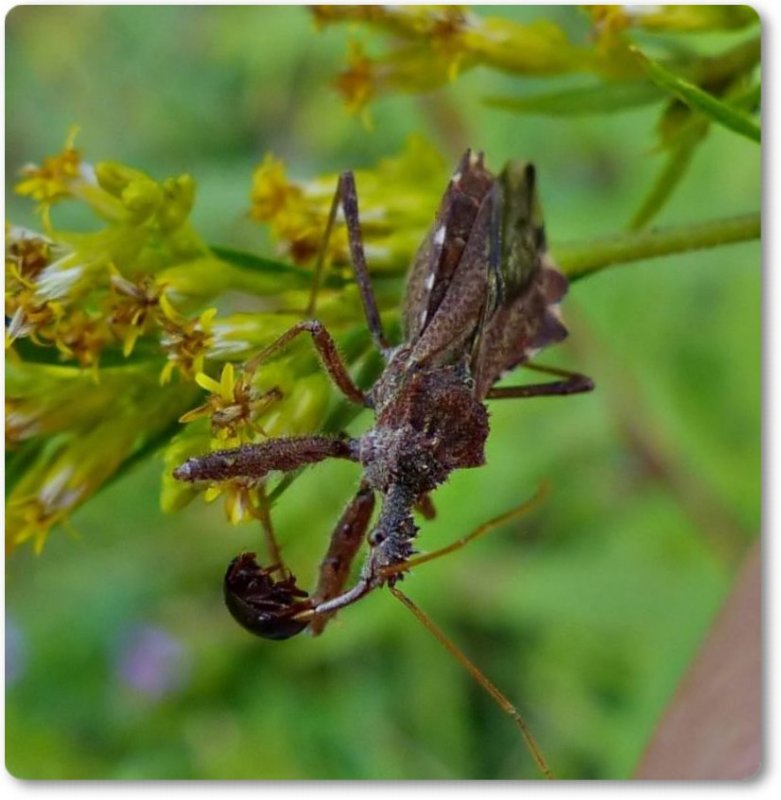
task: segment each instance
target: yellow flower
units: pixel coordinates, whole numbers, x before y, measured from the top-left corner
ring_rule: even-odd
[[[372,100],[375,93],[376,77],[373,61],[366,56],[361,44],[355,41],[350,41],[347,59],[348,67],[340,73],[333,84],[342,96],[349,113],[359,113]]]
[[[404,272],[428,225],[447,176],[447,167],[438,151],[420,137],[410,136],[400,155],[381,160],[374,169],[355,171],[361,216],[361,228],[369,269]],[[337,174],[326,174],[304,183],[295,183],[287,179],[279,162],[266,158],[256,172],[255,187],[273,182],[278,186],[273,195],[285,201],[265,204],[266,215],[262,219],[269,222],[274,237],[285,245],[286,251],[296,263],[311,264],[322,249],[325,231],[338,179]],[[347,230],[344,221],[338,216],[325,253],[325,264],[346,267],[350,264]],[[266,189],[265,197],[272,196],[272,192]]]
[[[258,220],[270,222],[274,237],[287,243],[287,252],[296,263],[304,264],[310,262],[320,252],[329,207],[313,206],[306,196],[303,188],[287,179],[283,163],[269,153],[253,173],[250,216]],[[337,231],[329,245],[330,253],[344,254],[346,250],[346,236],[343,231]]]
[[[115,268],[111,277],[111,295],[108,301],[108,321],[113,331],[123,343],[123,356],[130,356],[139,337],[147,333],[158,324],[161,289],[152,276],[145,276],[134,282],[124,279]]]
[[[259,489],[237,479],[210,486],[204,493],[204,501],[212,504],[219,496],[224,496],[224,506],[227,520],[234,525],[254,519],[260,519],[259,503]]]
[[[49,239],[30,231],[12,226],[7,226],[6,235],[6,291],[12,290],[17,285],[32,286],[34,281],[52,260],[53,242]]]
[[[197,384],[211,393],[206,402],[182,416],[179,422],[188,423],[202,416],[210,416],[213,435],[222,440],[230,440],[231,444],[238,444],[248,440],[255,433],[263,434],[263,430],[255,423],[255,419],[277,400],[281,398],[281,393],[275,388],[261,393],[251,386],[251,375],[243,370],[237,379],[233,363],[224,364],[219,383],[204,373],[198,373],[195,378]]]
[[[394,35],[399,44],[379,58],[369,59],[358,45],[351,44],[348,54],[348,67],[337,79],[336,84],[350,112],[364,111],[367,103],[380,95],[395,92],[427,92],[453,81],[460,72],[481,64],[508,72],[532,75],[551,75],[596,69],[597,60],[589,49],[572,43],[564,31],[556,24],[542,20],[527,25],[497,17],[481,17],[456,6],[357,6],[315,7],[315,20],[321,25],[333,23],[362,23]]]
[[[159,387],[155,362],[101,369],[101,383],[94,384],[82,370],[74,367],[22,362],[9,366],[7,380],[7,415],[12,445],[29,443],[10,456],[6,528],[7,544],[11,547],[31,540],[39,550],[52,526],[63,523],[72,512],[117,473],[119,468],[156,441],[162,432],[169,428],[194,398],[194,386]]]
[[[160,305],[165,317],[161,319],[164,331],[161,341],[162,348],[166,353],[168,359],[160,378],[161,385],[169,382],[175,369],[179,369],[180,373],[185,379],[192,380],[196,374],[203,371],[206,354],[213,342],[212,331],[213,320],[217,313],[217,308],[206,309],[197,319],[185,319],[172,306],[165,293],[160,296]]]
[[[59,321],[53,333],[55,346],[66,359],[74,359],[83,367],[96,366],[101,352],[106,343],[110,341],[111,337],[106,321],[101,315],[92,315],[79,309],[64,317]]]
[[[35,289],[24,286],[6,296],[5,312],[9,321],[6,328],[6,348],[10,347],[17,339],[30,337],[35,344],[42,345],[51,340],[59,322],[66,315],[62,304],[56,301],[41,299]]]
[[[81,154],[73,145],[79,128],[73,126],[69,132],[64,149],[60,154],[45,158],[41,166],[29,165],[22,168],[21,172],[23,179],[16,185],[15,190],[18,194],[31,197],[43,205],[49,205],[71,194],[73,183],[83,178]]]
[[[291,207],[295,207],[301,202],[302,190],[287,180],[283,162],[269,153],[253,173],[251,194],[252,206],[249,214],[256,219],[264,221],[270,220]]]

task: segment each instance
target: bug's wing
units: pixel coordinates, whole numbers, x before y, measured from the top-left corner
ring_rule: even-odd
[[[568,333],[559,316],[558,305],[568,289],[567,280],[546,254],[546,243],[541,208],[537,195],[535,170],[532,165],[514,162],[508,165],[499,177],[493,209],[491,257],[488,262],[492,289],[473,353],[472,368],[477,396],[482,398],[503,373],[530,359],[541,349],[564,339]]]
[[[499,200],[496,204],[494,225],[498,230],[500,256],[492,265],[497,270],[500,289],[498,304],[510,303],[527,289],[541,268],[541,259],[546,247],[544,223],[536,185],[536,172],[533,164],[521,162],[509,162],[497,180]]]
[[[488,192],[482,201],[456,268],[447,286],[443,299],[426,323],[421,335],[414,344],[411,355],[412,362],[420,364],[435,361],[441,364],[462,363],[474,347],[475,338],[479,333],[485,313],[486,303],[490,295],[490,274],[487,266],[491,253],[490,231],[493,203],[493,192]]]
[[[433,224],[413,260],[407,283],[403,315],[405,340],[414,345],[424,333],[439,311],[457,272],[461,269],[463,255],[481,207],[494,181],[493,176],[484,167],[482,154],[476,155],[467,150],[452,176],[442,199]]]

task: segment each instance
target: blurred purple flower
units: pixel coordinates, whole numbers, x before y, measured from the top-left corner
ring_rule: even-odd
[[[189,671],[189,661],[184,645],[163,629],[147,625],[143,625],[130,629],[119,650],[117,670],[121,680],[138,691],[156,699],[181,688],[187,680]]]
[[[19,679],[24,670],[26,659],[26,640],[21,628],[10,618],[6,616],[5,627],[5,680],[7,687]]]

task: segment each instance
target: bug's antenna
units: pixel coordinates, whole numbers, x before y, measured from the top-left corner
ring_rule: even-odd
[[[388,577],[402,572],[406,572],[415,567],[449,554],[464,547],[471,542],[491,532],[497,528],[513,519],[526,515],[544,501],[550,492],[550,484],[544,480],[531,498],[521,504],[482,524],[466,535],[439,549],[408,559],[404,562],[386,567],[382,570],[382,577]]]
[[[308,318],[314,316],[318,292],[326,268],[326,264],[328,247],[335,223],[340,200],[340,195],[341,181],[340,181],[331,204],[329,215],[315,266],[313,272],[312,282],[309,299],[306,307],[305,314]]]
[[[504,712],[511,716],[520,730],[528,749],[541,772],[548,779],[553,780],[555,777],[544,758],[539,747],[522,715],[510,701],[468,658],[420,608],[406,595],[394,586],[389,586],[391,593],[405,605],[419,621],[467,671],[478,684],[490,695]]]

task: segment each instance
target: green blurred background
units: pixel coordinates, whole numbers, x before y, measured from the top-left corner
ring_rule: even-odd
[[[521,501],[546,477],[554,489],[544,507],[467,549],[416,571],[404,588],[524,711],[554,771],[562,777],[627,777],[731,584],[740,555],[757,534],[760,520],[760,246],[755,243],[615,268],[576,284],[564,306],[572,338],[544,359],[593,375],[599,389],[590,396],[493,404],[487,467],[456,474],[436,495],[439,519],[423,526],[421,547],[432,550]],[[228,560],[241,549],[257,545],[255,528],[229,528],[220,508],[196,505],[171,518],[157,510],[161,462],[155,459],[106,490],[72,519],[78,537],[56,531],[39,558],[22,550],[7,562],[7,768],[23,778],[513,778],[537,775],[512,723],[387,592],[378,592],[349,610],[319,639],[304,637],[280,643],[255,640],[232,623],[221,603],[221,579]],[[211,242],[268,253],[266,234],[246,217],[251,170],[269,149],[284,159],[295,177],[366,166],[401,149],[408,134],[421,131],[454,160],[466,145],[485,150],[497,169],[509,157],[529,158],[538,165],[550,243],[608,234],[624,227],[662,164],[653,137],[658,106],[612,116],[563,120],[515,116],[481,107],[480,96],[549,87],[477,68],[432,98],[390,97],[373,104],[374,132],[347,115],[328,82],[343,65],[349,31],[339,27],[317,32],[305,8],[16,7],[6,19],[6,193],[19,166],[59,150],[71,122],[82,126],[78,142],[88,160],[116,159],[161,177],[187,171],[199,181],[194,225]],[[760,202],[759,148],[719,128],[712,131],[659,223],[683,223],[756,210]],[[332,525],[357,482],[353,464],[326,463],[303,474],[274,510],[276,528],[303,586],[310,585]],[[587,22],[574,7],[482,9],[524,20],[551,18],[581,37]],[[8,194],[8,219],[35,226],[31,206]],[[713,34],[695,40],[717,50],[735,39]]]

